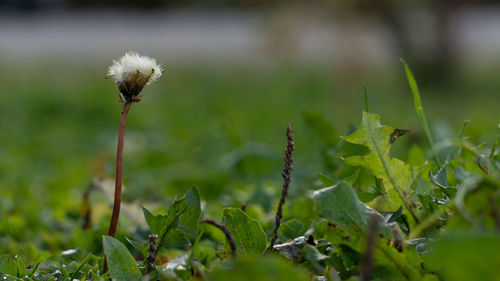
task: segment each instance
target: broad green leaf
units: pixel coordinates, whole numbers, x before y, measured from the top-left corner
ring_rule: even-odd
[[[134,259],[125,246],[119,241],[112,237],[108,236],[103,236],[103,246],[105,255],[108,263],[110,275],[113,280],[122,281],[142,281],[142,275]]]
[[[265,250],[267,241],[267,237],[259,222],[251,218],[244,212],[240,209],[236,208],[225,208],[223,211],[223,216],[224,224],[230,231],[237,245],[237,250],[239,255],[261,255]]]
[[[375,210],[364,204],[359,200],[353,188],[346,182],[341,182],[336,185],[318,190],[313,193],[313,197],[316,201],[318,213],[328,219],[335,224],[344,227],[355,227],[364,232],[368,230],[369,218],[373,215],[377,216],[380,225],[381,233],[386,237],[392,237],[392,229],[395,225],[394,223],[390,224],[386,223],[383,216]]]
[[[346,164],[365,167],[374,175],[382,181],[383,185],[389,196],[389,206],[392,210],[398,208],[401,203],[398,197],[402,200],[405,206],[408,206],[407,194],[409,193],[413,180],[413,174],[409,165],[404,162],[389,155],[391,148],[391,136],[396,129],[387,126],[381,125],[379,116],[368,112],[363,112],[362,121],[360,128],[350,135],[343,138],[348,142],[366,146],[370,151],[365,155],[358,155],[349,157],[344,160]]]
[[[199,219],[201,214],[200,195],[198,190],[196,187],[192,187],[184,196],[184,198],[187,208],[183,214],[181,215],[179,220],[180,228],[184,230],[187,233],[190,240],[193,241],[195,240],[198,234],[198,227]]]
[[[191,244],[183,231],[179,229],[179,217],[188,209],[188,205],[184,199],[173,202],[170,207],[167,215],[154,215],[150,212],[147,209],[143,208],[143,212],[146,220],[153,234],[157,234],[159,236],[157,252],[158,250],[165,245],[168,246],[172,246],[181,247],[186,246]]]
[[[147,223],[150,228],[150,229],[153,234],[157,234],[159,235],[161,231],[162,225],[167,222],[167,220],[166,216],[156,215],[158,216],[153,215],[150,211],[143,207],[142,210]]]
[[[176,228],[177,229],[173,229],[169,230],[162,244],[163,247],[183,247],[191,245],[191,243],[189,239],[187,239],[186,234],[182,229]]]
[[[182,230],[178,229],[178,218],[180,214],[183,214],[178,210],[177,212],[172,209],[178,207],[171,207],[171,210],[167,215],[154,215],[150,212],[147,209],[143,208],[143,212],[147,222],[150,227],[152,233],[157,234],[159,238],[158,243],[158,250],[164,246],[177,247],[181,247],[186,246],[191,244]]]
[[[263,257],[243,257],[238,259],[236,263],[228,269],[223,267],[216,268],[209,276],[208,280],[217,281],[232,281],[236,280],[241,281],[274,281],[278,280],[295,281],[306,281],[311,280],[304,273],[297,269],[295,265],[282,258],[271,255]]]

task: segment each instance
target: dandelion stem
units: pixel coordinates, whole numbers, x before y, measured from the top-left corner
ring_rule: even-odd
[[[127,115],[131,107],[132,103],[124,103],[123,108],[121,114],[117,149],[116,170],[115,185],[114,202],[112,216],[108,233],[108,236],[114,237],[116,233],[119,216],[121,204],[122,183],[123,167],[123,154],[124,132],[126,123]]]
[[[123,163],[123,154],[124,132],[126,123],[127,115],[131,107],[132,103],[131,102],[127,102],[123,104],[121,116],[119,131],[117,150],[116,168],[115,185],[114,201],[113,210],[108,233],[108,236],[114,237],[116,233],[119,218],[121,203],[122,185]],[[103,273],[107,273],[107,263],[105,259],[104,264]]]

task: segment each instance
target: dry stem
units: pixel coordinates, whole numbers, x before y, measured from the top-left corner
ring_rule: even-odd
[[[270,242],[270,245],[267,250],[268,252],[272,251],[278,236],[278,230],[280,226],[283,215],[283,206],[285,202],[288,192],[291,180],[291,176],[293,159],[292,155],[294,147],[293,133],[290,124],[288,124],[286,133],[287,139],[287,146],[285,150],[284,166],[282,174],[284,181],[283,185],[282,192],[275,219],[275,227],[273,231],[273,236]]]

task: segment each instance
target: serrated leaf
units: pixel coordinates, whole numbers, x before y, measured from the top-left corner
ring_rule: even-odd
[[[193,241],[195,240],[198,234],[198,223],[200,218],[201,212],[200,195],[198,190],[196,187],[192,187],[184,196],[185,203],[187,207],[185,212],[181,215],[179,220],[180,228],[184,230],[187,233],[190,240]]]
[[[191,244],[183,231],[177,228],[178,226],[177,218],[181,215],[172,210],[168,215],[154,215],[150,212],[147,209],[143,208],[143,212],[147,222],[150,227],[152,233],[157,234],[160,239],[158,242],[158,249],[164,246],[181,247],[186,246]]]
[[[377,216],[381,230],[381,233],[386,237],[392,237],[392,229],[395,225],[394,223],[390,224],[386,223],[383,216],[375,210],[364,204],[359,200],[353,188],[346,182],[340,182],[337,185],[318,190],[313,193],[313,198],[316,200],[318,213],[337,225],[347,227],[352,226],[357,228],[364,232],[368,231],[368,225],[370,216],[373,215]]]
[[[361,125],[359,129],[350,135],[343,138],[348,142],[365,146],[370,150],[366,155],[358,155],[349,157],[344,160],[346,164],[365,167],[374,175],[381,180],[384,187],[389,196],[389,208],[396,209],[400,204],[401,199],[405,205],[408,206],[408,199],[405,193],[409,193],[413,179],[413,175],[410,166],[404,162],[389,155],[391,148],[391,136],[395,131],[395,129],[381,124],[379,115],[363,112]]]
[[[251,218],[239,208],[225,208],[223,211],[223,216],[224,224],[230,231],[236,243],[238,255],[262,255],[265,249],[267,241],[267,236],[258,221]]]
[[[167,215],[153,215],[151,212],[144,208],[142,208],[146,220],[150,228],[152,233],[157,234],[159,237],[157,252],[164,246],[170,246],[181,247],[185,246],[190,245],[189,241],[185,236],[184,230],[178,229],[179,225],[179,217],[188,209],[188,205],[184,199],[173,202],[170,207]]]
[[[183,247],[191,245],[191,244],[190,240],[186,237],[186,233],[182,230],[178,228],[169,231],[166,236],[163,243],[162,244],[163,247]]]
[[[109,236],[103,236],[103,245],[104,251],[108,264],[110,275],[113,280],[126,281],[142,281],[142,275],[134,259],[127,249],[121,242],[114,238]]]

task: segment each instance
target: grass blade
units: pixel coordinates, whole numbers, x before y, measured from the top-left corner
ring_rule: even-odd
[[[420,95],[416,81],[413,74],[411,70],[405,61],[402,58],[401,60],[404,65],[405,70],[408,82],[412,92],[413,96],[414,103],[415,109],[421,125],[423,127],[427,143],[429,145],[435,164],[439,167],[441,166],[440,162],[436,154],[435,155],[434,145],[431,134],[425,115],[422,104]]]

